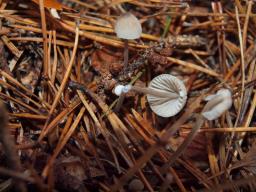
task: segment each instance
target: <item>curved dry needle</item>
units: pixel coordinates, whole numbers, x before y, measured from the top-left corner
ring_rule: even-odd
[[[201,127],[204,122],[204,119],[202,115],[200,114],[196,116],[196,122],[191,131],[187,137],[184,141],[179,147],[173,154],[171,157],[171,158],[165,165],[160,168],[160,172],[163,174],[164,174],[169,170],[168,168],[180,157],[187,147],[193,140],[197,132]]]

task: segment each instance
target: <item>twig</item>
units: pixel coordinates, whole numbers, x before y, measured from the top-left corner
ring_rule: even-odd
[[[71,58],[69,64],[62,82],[57,94],[51,107],[50,111],[48,115],[48,119],[47,119],[43,129],[38,140],[40,142],[43,138],[44,132],[48,124],[55,109],[58,103],[63,91],[65,88],[68,81],[69,77],[71,73],[72,67],[74,63],[76,53],[78,44],[79,36],[79,28],[77,25],[76,29],[76,33],[75,42]]]
[[[15,145],[11,135],[10,136],[9,130],[7,126],[8,120],[8,115],[6,111],[5,107],[2,101],[0,99],[0,141],[2,142],[4,150],[6,154],[8,160],[7,161],[10,168],[14,171],[21,171],[22,169],[19,158],[15,149]],[[26,192],[27,190],[25,183],[19,179],[16,179],[15,177],[14,181],[16,182],[14,186],[16,190],[17,191]]]

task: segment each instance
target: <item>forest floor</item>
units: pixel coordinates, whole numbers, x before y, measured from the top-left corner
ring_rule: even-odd
[[[253,0],[215,1],[196,0],[192,1],[152,0],[28,0],[2,0],[0,4],[0,140],[0,191],[138,191],[255,191],[256,155],[255,141],[256,123],[255,109],[256,105],[256,4]],[[123,22],[118,29],[118,21]],[[128,36],[135,33],[136,38]]]

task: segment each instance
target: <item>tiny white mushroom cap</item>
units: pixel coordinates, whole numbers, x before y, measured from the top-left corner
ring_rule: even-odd
[[[127,93],[131,88],[133,86],[129,85],[124,85],[126,86],[122,85],[116,85],[113,91],[115,95],[116,94],[118,96],[119,96],[123,93]]]
[[[142,31],[141,23],[139,21],[134,15],[128,12],[127,12],[118,17],[117,21],[116,21],[114,29],[117,35],[117,37],[128,40],[131,39],[136,39],[140,38]]]
[[[202,114],[207,120],[214,120],[218,118],[226,111],[232,106],[232,95],[229,89],[220,89],[216,94],[210,95],[205,98],[206,102],[207,100],[208,102],[205,106],[203,111]]]
[[[152,110],[158,115],[164,117],[170,117],[175,115],[179,112],[181,111],[185,104],[187,99],[187,93],[186,88],[183,82],[176,77],[168,74],[163,74],[156,77],[150,82],[149,87],[149,88],[164,92],[166,92],[172,94],[177,94],[177,98],[173,99],[171,99],[167,97],[160,97],[148,94],[147,99]]]

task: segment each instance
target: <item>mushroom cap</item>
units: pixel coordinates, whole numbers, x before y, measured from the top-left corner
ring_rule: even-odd
[[[122,85],[116,85],[114,89],[113,88],[113,93],[117,95],[118,96],[119,96],[123,93],[126,93],[130,91],[132,86],[130,85],[124,85],[126,86]]]
[[[164,117],[170,117],[175,115],[179,112],[181,111],[185,104],[187,99],[187,93],[186,88],[183,82],[176,77],[169,74],[163,74],[156,77],[150,82],[149,87],[149,88],[161,91],[165,91],[171,93],[175,93],[180,96],[177,97],[179,98],[174,99],[170,99],[167,97],[159,97],[152,95],[147,94],[147,99],[152,110],[158,115]]]
[[[116,94],[118,96],[120,96],[122,94],[124,87],[124,85],[117,85],[114,89],[113,91],[115,95]]]
[[[55,0],[45,0],[44,3],[44,7],[49,8],[53,8],[57,10],[62,10],[64,6],[65,5],[63,5],[57,1]],[[34,3],[39,4],[39,0],[32,0]]]
[[[117,21],[116,21],[114,29],[116,34],[117,34],[117,37],[128,40],[131,39],[135,39],[140,38],[142,31],[141,23],[139,21],[134,15],[128,12],[127,12],[118,17]]]
[[[207,100],[208,102],[205,106],[203,111],[202,114],[207,120],[214,120],[218,118],[226,111],[232,106],[232,95],[230,90],[226,89],[220,89],[216,94],[210,95],[205,98],[206,102]]]
[[[130,191],[138,192],[143,191],[144,187],[144,185],[142,181],[138,179],[134,179],[129,183],[128,187]]]

